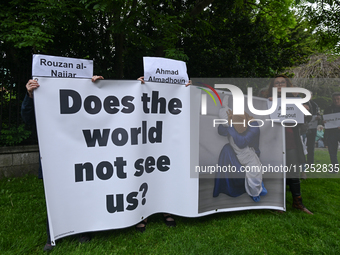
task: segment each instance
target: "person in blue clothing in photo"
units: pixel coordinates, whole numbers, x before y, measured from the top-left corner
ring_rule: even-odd
[[[261,166],[259,144],[260,130],[256,121],[253,121],[252,125],[248,127],[248,123],[252,118],[246,113],[243,115],[233,115],[232,111],[228,107],[228,96],[225,96],[223,100],[223,108],[220,109],[219,116],[223,119],[228,119],[228,123],[245,123],[245,125],[239,124],[234,124],[230,125],[225,124],[219,125],[218,130],[219,134],[228,138],[228,142],[222,149],[220,154],[218,163],[220,167],[227,166],[233,166],[236,171],[233,173],[227,171],[217,172],[215,176],[215,184],[213,194],[216,198],[221,192],[232,197],[236,197],[246,193],[256,202],[260,202],[260,196],[266,195],[267,191],[264,186],[262,179],[262,170]],[[248,168],[256,169],[256,171],[243,171]]]

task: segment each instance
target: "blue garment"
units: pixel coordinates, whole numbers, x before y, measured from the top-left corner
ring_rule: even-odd
[[[27,93],[26,94],[21,106],[21,115],[25,123],[29,125],[35,125],[35,120],[34,103],[33,98],[29,97]]]
[[[213,194],[213,197],[217,197],[221,193],[227,194],[232,197],[236,197],[241,195],[246,192],[245,187],[245,173],[240,171],[242,166],[237,157],[236,154],[230,144],[226,144],[222,149],[220,154],[219,159],[218,165],[222,168],[224,166],[233,166],[236,172],[224,171],[226,172],[220,171],[215,173],[215,182]],[[253,147],[258,157],[260,156],[259,143],[259,127],[248,127],[244,133],[240,134],[232,127],[226,127],[220,124],[218,128],[218,133],[223,136],[232,136],[235,143],[239,148],[245,148],[246,146]],[[252,124],[254,126],[258,126],[257,122],[253,121]]]
[[[236,197],[241,195],[246,192],[245,187],[245,173],[240,171],[241,164],[237,158],[235,153],[230,144],[226,144],[221,151],[219,159],[218,165],[222,167],[225,166],[232,166],[236,167],[236,172],[232,173],[229,171],[221,172],[216,172],[215,177],[215,184],[214,186],[213,197],[217,197],[221,193],[227,194],[232,197]]]
[[[259,137],[260,131],[259,127],[257,127],[258,123],[256,121],[252,121],[254,122],[251,122],[254,127],[250,126],[248,126],[246,131],[241,134],[238,133],[234,128],[235,127],[226,127],[222,125],[219,125],[218,129],[218,133],[223,136],[228,136],[228,135],[232,136],[235,143],[239,148],[245,148],[246,146],[253,147],[258,157],[260,157],[259,142]]]

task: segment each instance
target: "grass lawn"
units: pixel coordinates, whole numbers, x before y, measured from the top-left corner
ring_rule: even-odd
[[[315,214],[309,215],[292,208],[292,196],[287,190],[287,212],[282,214],[267,210],[256,210],[224,213],[220,213],[198,218],[190,218],[176,217],[177,228],[169,228],[163,223],[161,214],[150,216],[146,231],[142,234],[137,232],[133,227],[120,230],[105,231],[93,233],[91,241],[80,245],[76,236],[67,237],[57,241],[57,245],[50,254],[186,254],[340,254],[340,220],[339,216],[340,204],[340,173],[334,178],[312,179],[303,180],[301,184],[302,195],[305,206]],[[0,254],[45,254],[42,250],[46,240],[46,212],[43,187],[43,182],[32,175],[21,178],[1,179],[0,185]],[[317,149],[315,155],[315,163],[330,163],[328,151],[323,149]]]

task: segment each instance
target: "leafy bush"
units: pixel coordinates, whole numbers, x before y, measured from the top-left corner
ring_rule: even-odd
[[[27,131],[24,124],[22,124],[17,127],[7,127],[9,126],[3,123],[2,126],[2,128],[0,134],[0,146],[11,146],[19,144],[30,136],[31,132],[32,131]]]

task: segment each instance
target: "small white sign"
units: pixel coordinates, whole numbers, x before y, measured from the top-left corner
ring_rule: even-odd
[[[314,116],[313,114],[312,119],[308,124],[308,129],[316,129],[318,124],[319,116],[315,115]]]
[[[340,127],[340,113],[333,113],[331,114],[327,114],[323,115],[323,119],[325,122],[325,129],[337,128]]]
[[[71,58],[51,56],[47,55],[35,54],[32,61],[32,76],[44,77],[65,78],[92,78],[93,74],[93,61],[91,60]]]
[[[296,123],[292,120],[294,120],[298,123],[304,123],[304,115],[296,105],[292,104],[287,104],[286,107],[286,115],[282,115],[281,112],[281,98],[278,98],[278,104],[276,109],[271,115],[270,113],[270,118],[275,122],[282,122],[284,119],[286,123]],[[269,110],[272,106],[272,101],[268,100],[267,102],[268,104],[268,108]]]
[[[144,67],[144,78],[145,82],[157,82],[162,83],[183,84],[187,84],[189,81],[189,77],[188,77],[186,64],[185,62],[171,59],[156,57],[143,57]]]

